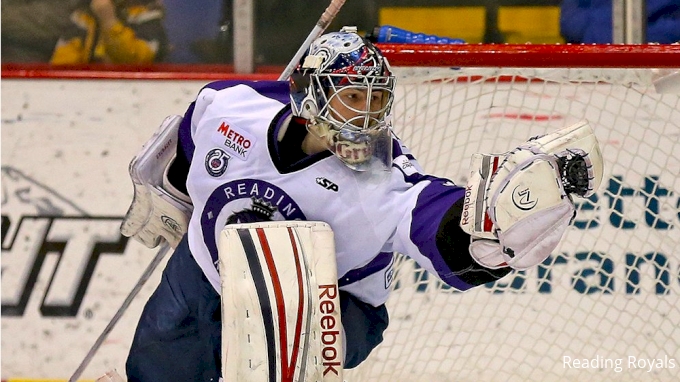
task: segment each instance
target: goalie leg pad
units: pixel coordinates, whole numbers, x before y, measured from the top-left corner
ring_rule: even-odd
[[[279,222],[229,224],[219,235],[219,266],[222,283],[222,353],[223,377],[225,381],[273,380],[278,381],[342,381],[343,369],[343,339],[333,233],[327,224],[319,222]]]

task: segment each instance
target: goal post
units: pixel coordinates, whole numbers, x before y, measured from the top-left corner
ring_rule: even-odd
[[[398,78],[393,121],[395,132],[408,146],[426,171],[451,178],[458,184],[465,184],[471,154],[505,152],[532,136],[544,134],[584,119],[589,120],[602,146],[606,172],[601,189],[588,199],[576,199],[578,214],[557,250],[541,265],[527,271],[516,271],[497,282],[462,293],[447,287],[406,258],[400,256],[388,308],[391,320],[383,342],[363,364],[345,374],[348,381],[601,381],[674,380],[680,372],[680,79],[680,45],[385,45],[381,45]]]

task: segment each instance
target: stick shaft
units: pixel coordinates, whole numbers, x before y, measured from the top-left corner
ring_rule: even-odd
[[[147,267],[138,281],[126,298],[114,316],[107,325],[95,342],[83,360],[69,380],[69,382],[76,382],[90,362],[107,337],[120,319],[143,286],[153,273],[167,253],[171,247],[164,241],[161,247],[155,256]]]
[[[335,17],[346,0],[331,0],[331,4],[325,10],[308,36],[298,50],[282,73],[279,78],[280,81],[285,80],[290,76],[299,61],[313,41],[321,35]]]

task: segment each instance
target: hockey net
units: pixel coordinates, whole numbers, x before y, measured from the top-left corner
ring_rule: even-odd
[[[471,154],[505,152],[532,136],[543,134],[586,118],[591,123],[602,146],[606,171],[601,189],[589,199],[576,199],[578,214],[562,243],[542,265],[528,271],[515,271],[498,282],[461,293],[447,287],[406,258],[400,256],[392,284],[393,294],[388,303],[391,319],[384,341],[363,365],[347,372],[347,381],[543,381],[674,380],[680,372],[680,135],[680,46],[382,46],[398,77],[394,130],[404,140],[425,170],[465,185]]]

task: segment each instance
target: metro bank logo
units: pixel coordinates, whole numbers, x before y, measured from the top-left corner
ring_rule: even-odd
[[[224,121],[223,120],[217,130],[222,135],[227,138],[224,143],[228,152],[232,153],[237,157],[245,161],[249,155],[249,151],[256,141],[255,137],[247,133],[240,129],[236,129]]]

